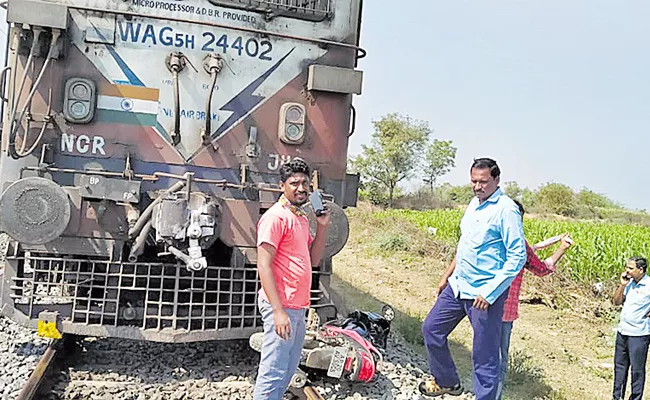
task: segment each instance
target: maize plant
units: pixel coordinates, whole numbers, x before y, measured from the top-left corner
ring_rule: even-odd
[[[571,235],[575,244],[565,255],[558,268],[568,272],[575,280],[591,282],[598,280],[615,280],[624,268],[627,258],[634,256],[650,257],[650,227],[618,224],[596,221],[561,221],[530,218],[524,218],[524,229],[527,242],[532,245],[547,238],[567,232]],[[378,212],[376,216],[381,219],[393,217],[402,218],[412,222],[425,231],[434,232],[436,239],[455,246],[460,236],[459,224],[464,211],[460,210],[439,209],[424,211],[402,210],[390,210]],[[556,249],[557,245],[538,252],[539,257],[547,257]]]

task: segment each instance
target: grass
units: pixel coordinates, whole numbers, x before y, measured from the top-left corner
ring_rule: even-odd
[[[521,399],[562,400],[567,400],[571,399],[561,392],[551,388],[544,382],[544,372],[535,361],[534,357],[524,350],[518,349],[511,349],[509,354],[508,367],[508,374],[506,378],[505,385],[507,393],[504,397],[508,400]]]
[[[517,349],[510,351],[509,356],[508,365],[509,383],[519,384],[524,383],[528,377],[532,376],[537,377],[543,377],[543,371],[536,364],[533,358],[523,350]]]

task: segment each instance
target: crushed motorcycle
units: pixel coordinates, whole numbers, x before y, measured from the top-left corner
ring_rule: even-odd
[[[309,309],[306,325],[307,330],[303,344],[300,363],[298,369],[291,379],[290,386],[296,388],[303,388],[310,379],[334,379],[342,381],[367,383],[373,381],[380,370],[387,344],[387,340],[395,313],[392,307],[384,304],[380,313],[356,310],[350,313],[345,317],[321,323],[317,313],[314,309]],[[257,353],[261,351],[263,340],[263,332],[257,332],[250,337],[249,344]]]

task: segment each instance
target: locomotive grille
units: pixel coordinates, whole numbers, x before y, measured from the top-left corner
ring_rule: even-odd
[[[112,326],[137,326],[145,329],[206,330],[242,328],[254,328],[263,326],[256,307],[259,282],[255,265],[247,265],[242,269],[213,266],[199,272],[188,271],[181,265],[157,263],[114,263],[109,261],[36,257],[23,258],[22,272],[13,278],[12,294],[15,304],[28,307],[30,318],[36,318],[41,305],[54,304],[69,308],[70,320],[75,323],[107,325]]]
[[[156,332],[177,332],[198,333],[203,339],[220,338],[245,338],[254,331],[259,331],[263,325],[257,306],[260,284],[255,264],[244,264],[240,269],[229,266],[208,266],[204,271],[188,271],[184,265],[169,263],[154,263],[150,262],[122,263],[105,260],[37,256],[28,253],[25,257],[8,257],[18,262],[16,272],[12,279],[10,296],[16,308],[32,319],[37,319],[40,312],[58,310],[63,320],[82,328],[77,331],[84,333],[83,326],[141,329],[150,333],[149,338],[156,337]],[[329,309],[333,305],[320,289],[311,288],[311,307],[318,309]],[[313,287],[319,288],[320,275],[330,273],[314,268]]]

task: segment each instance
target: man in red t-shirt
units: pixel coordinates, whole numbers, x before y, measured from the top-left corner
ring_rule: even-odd
[[[524,267],[512,283],[509,289],[509,293],[504,306],[502,332],[500,350],[500,362],[499,379],[496,400],[501,400],[503,392],[504,383],[508,367],[510,340],[513,324],[518,317],[518,310],[519,298],[525,269],[529,271],[538,277],[542,277],[555,272],[555,266],[563,256],[566,251],[573,243],[567,233],[564,233],[560,240],[560,246],[550,257],[543,261],[535,254],[536,248],[532,247],[526,243],[527,258]],[[523,205],[519,202],[515,200],[521,212],[522,218],[525,212]]]
[[[312,273],[312,265],[319,265],[326,243],[326,229],[330,217],[327,209],[317,218],[317,230],[314,239],[310,234],[308,218],[302,207],[308,202],[310,187],[310,169],[302,159],[295,159],[280,168],[282,194],[278,202],[262,215],[257,228],[257,266],[262,286],[259,292],[258,306],[264,323],[264,336],[258,373],[253,395],[253,400],[281,400],[299,364],[303,342],[306,333],[305,320],[305,310],[309,308]]]

